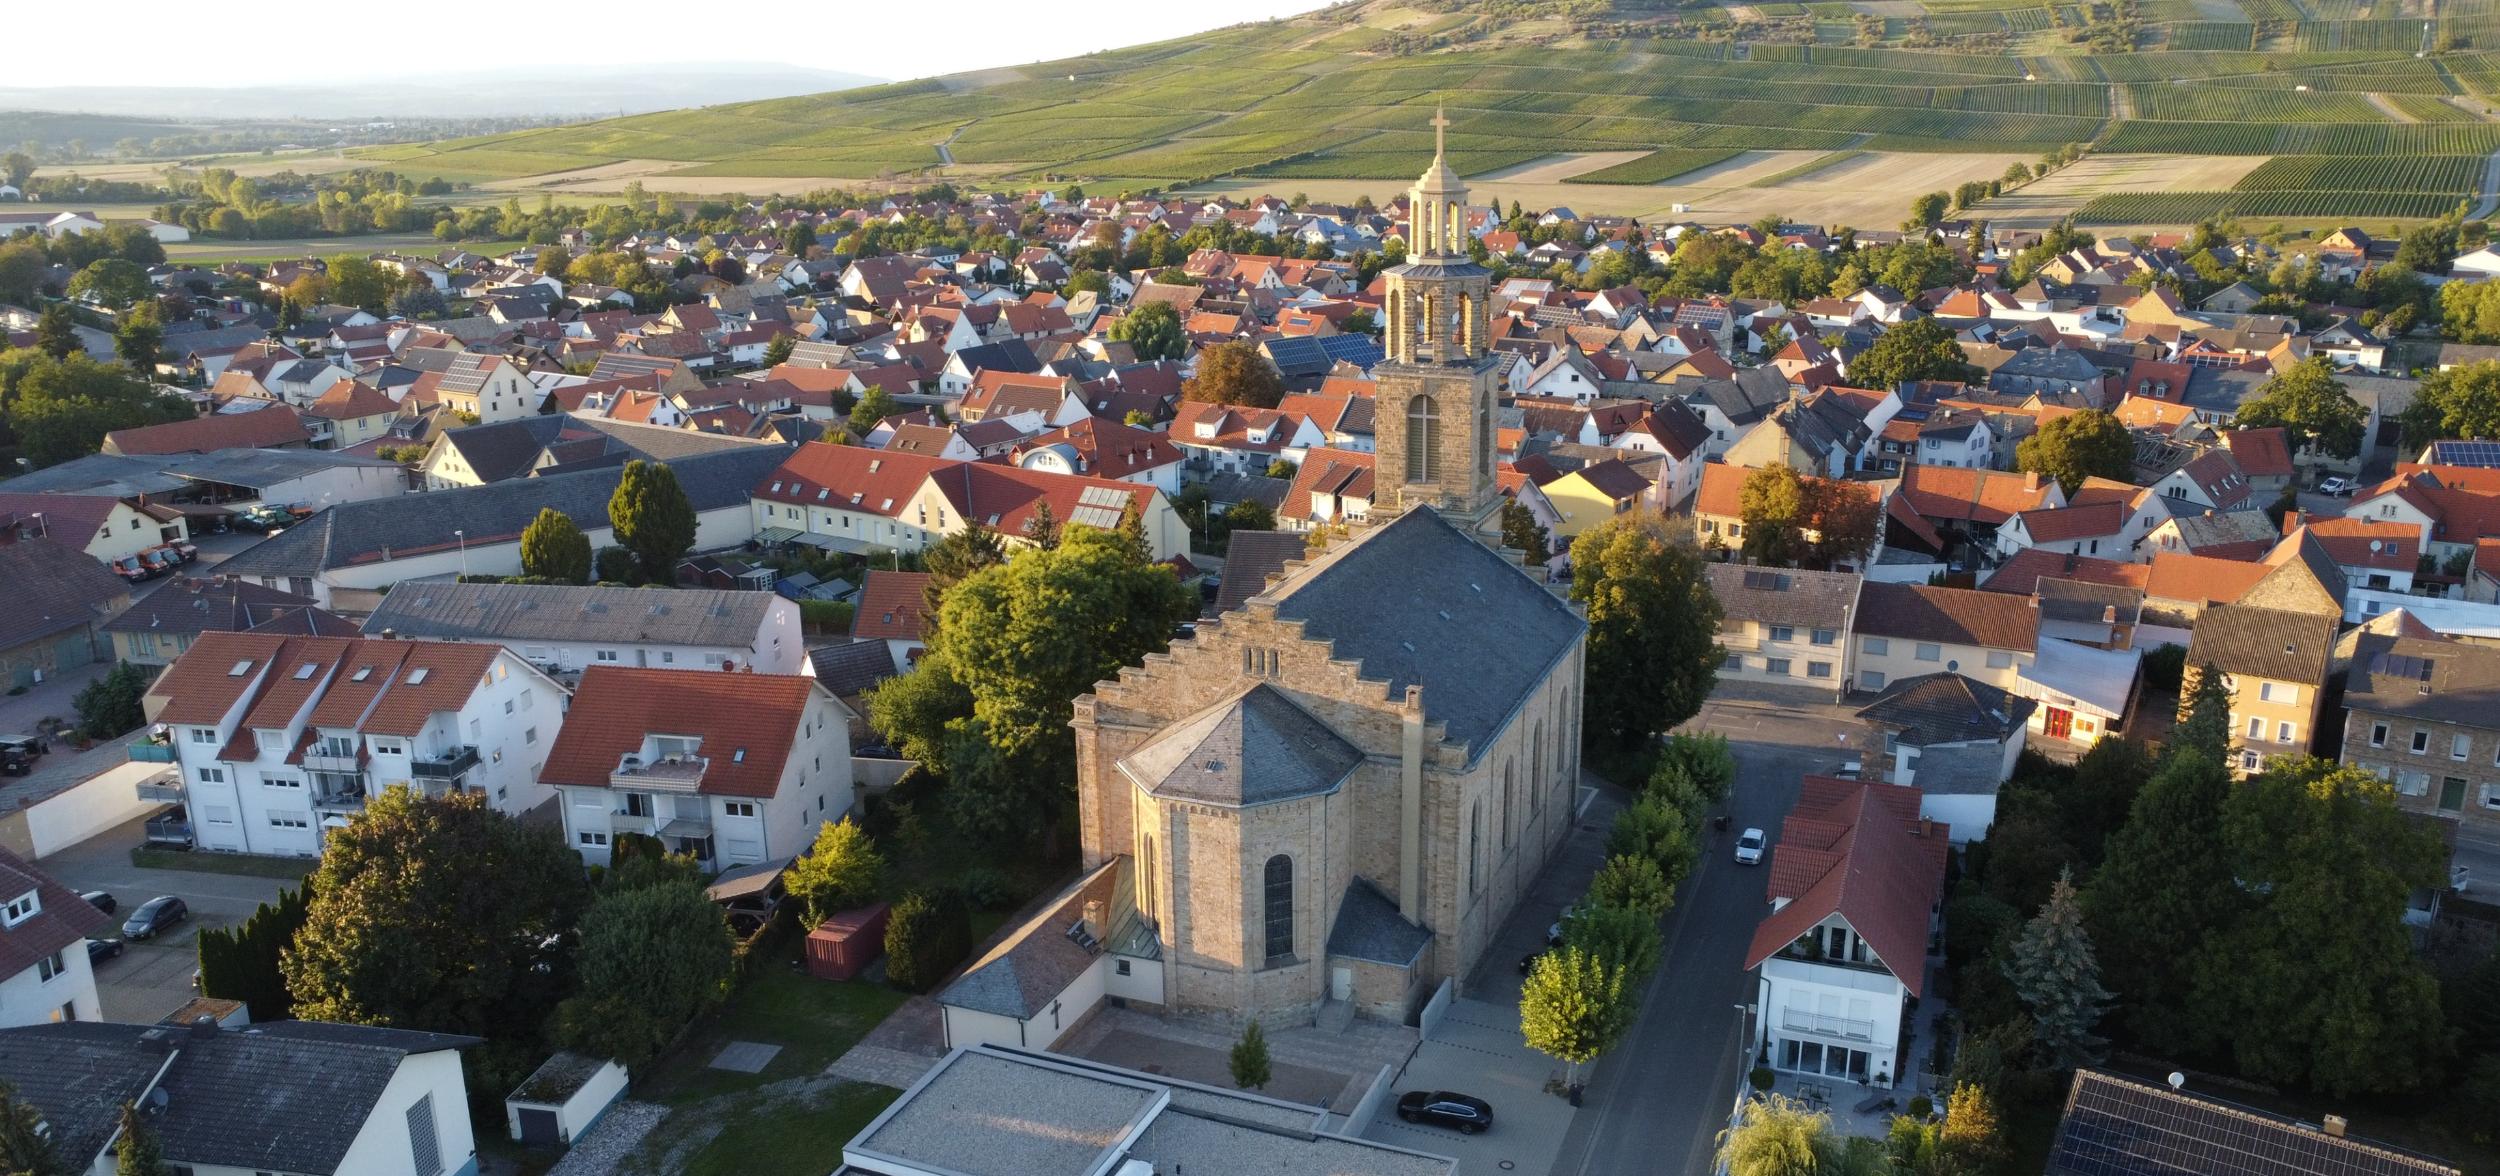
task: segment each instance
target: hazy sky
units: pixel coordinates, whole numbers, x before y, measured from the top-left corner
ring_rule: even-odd
[[[519,69],[546,58],[609,65],[713,59],[722,62],[765,60],[900,79],[1045,60],[1183,35],[1217,26],[1314,10],[1326,0],[1239,0],[1207,7],[1160,0],[1094,0],[1084,5],[1052,7],[1023,0],[969,0],[924,4],[864,0],[792,7],[720,6],[702,22],[685,3],[633,0],[417,7],[374,3],[323,3],[273,20],[214,18],[194,0],[121,0],[112,7],[114,36],[95,51],[13,54],[5,84],[30,87],[72,86],[267,85],[293,80],[329,84],[442,70]],[[74,45],[92,14],[52,5],[51,15],[16,21],[11,30],[41,44]]]

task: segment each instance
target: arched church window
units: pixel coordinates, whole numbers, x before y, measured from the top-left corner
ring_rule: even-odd
[[[1155,917],[1155,886],[1156,876],[1155,841],[1151,832],[1142,836],[1140,901],[1149,921]]]
[[[1513,844],[1513,810],[1515,802],[1515,783],[1509,765],[1505,764],[1501,805],[1501,845],[1506,850]]]
[[[1267,860],[1264,873],[1265,961],[1271,966],[1293,957],[1293,863],[1288,855],[1278,854]]]
[[[1406,464],[1405,480],[1409,483],[1426,483],[1438,481],[1441,420],[1431,396],[1419,394],[1411,398],[1407,407]]]

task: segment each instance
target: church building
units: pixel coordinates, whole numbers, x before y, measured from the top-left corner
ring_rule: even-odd
[[[1083,878],[939,993],[950,1043],[1046,1047],[1101,999],[1277,1025],[1408,1019],[1442,984],[1471,970],[1569,830],[1578,776],[1586,624],[1555,587],[1499,546],[1493,429],[1498,370],[1486,347],[1488,275],[1467,254],[1465,188],[1438,153],[1410,199],[1410,261],[1388,271],[1387,358],[1378,368],[1376,507],[1365,523],[1277,575],[1245,602],[1075,702],[1074,718]]]

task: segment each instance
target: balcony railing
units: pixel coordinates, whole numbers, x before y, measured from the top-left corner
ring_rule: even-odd
[[[1830,1038],[1870,1042],[1874,1039],[1875,1022],[1832,1016],[1794,1008],[1783,1008],[1781,1026],[1787,1031],[1807,1033]]]
[[[649,814],[635,814],[619,810],[610,813],[609,822],[611,832],[617,834],[632,833],[650,835],[655,829],[655,818]]]
[[[151,740],[140,740],[129,744],[127,748],[129,760],[136,762],[176,763],[176,752],[171,742],[158,742]]]
[[[185,785],[178,772],[166,770],[136,783],[137,800],[146,803],[184,803],[187,799]]]
[[[474,746],[463,746],[434,756],[412,759],[411,772],[414,777],[438,780],[453,780],[463,776],[478,765],[480,759],[478,751]]]
[[[700,756],[670,756],[647,762],[638,755],[623,756],[611,779],[612,785],[622,787],[691,790],[699,786],[708,767],[708,758]]]
[[[190,846],[194,841],[192,824],[184,817],[168,815],[149,819],[145,824],[147,841],[151,843]]]
[[[315,807],[334,809],[346,809],[361,808],[367,800],[365,788],[359,786],[320,787],[315,790]]]
[[[709,835],[712,825],[710,814],[700,806],[681,802],[668,820],[662,823],[661,832],[663,836],[694,837]]]
[[[302,765],[309,771],[327,772],[345,774],[355,774],[361,771],[357,755],[351,751],[345,754],[322,752],[306,753]]]

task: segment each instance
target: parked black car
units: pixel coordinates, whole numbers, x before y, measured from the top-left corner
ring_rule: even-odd
[[[111,893],[103,890],[83,892],[80,897],[102,912],[109,914],[117,910],[117,901]]]
[[[1493,1111],[1489,1103],[1481,1099],[1453,1092],[1412,1091],[1400,1096],[1397,1113],[1402,1120],[1412,1123],[1428,1123],[1455,1128],[1466,1134],[1479,1133],[1489,1128],[1493,1120]]]
[[[13,735],[0,735],[0,754],[15,752],[30,761],[47,753],[48,749],[46,740],[37,736]]]
[[[187,906],[182,899],[172,896],[159,896],[148,901],[135,911],[123,924],[124,936],[133,940],[149,938],[164,932],[188,918]]]
[[[88,939],[87,948],[91,967],[103,960],[119,956],[123,953],[125,945],[123,940],[116,938]]]

